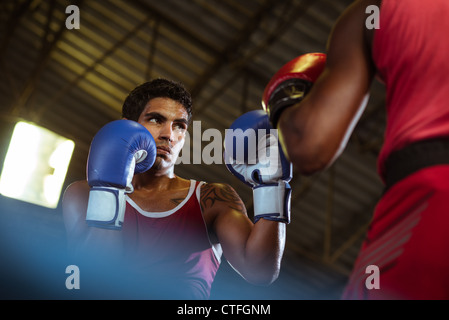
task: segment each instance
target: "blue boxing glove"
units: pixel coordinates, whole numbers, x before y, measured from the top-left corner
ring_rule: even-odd
[[[290,210],[291,188],[289,183],[292,178],[293,167],[284,155],[278,140],[277,130],[271,126],[267,113],[262,110],[255,110],[246,113],[234,121],[230,128],[226,130],[224,145],[225,149],[224,156],[226,166],[233,175],[253,189],[254,217],[255,223],[261,218],[288,223],[290,222]]]
[[[156,144],[150,132],[143,126],[135,121],[127,120],[117,120],[109,123],[100,129],[93,139],[90,148],[87,166],[87,178],[90,188],[88,205],[86,217],[86,221],[89,226],[111,229],[121,229],[124,218],[126,203],[125,194],[133,192],[132,179],[135,173],[142,173],[151,168],[156,158]]]

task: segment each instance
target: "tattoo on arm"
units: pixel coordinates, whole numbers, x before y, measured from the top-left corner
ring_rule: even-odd
[[[204,184],[201,188],[201,192],[200,205],[202,210],[212,207],[218,202],[226,202],[229,208],[233,209],[246,214],[246,210],[245,206],[235,190],[228,185],[224,184],[221,184],[220,187],[215,184]]]

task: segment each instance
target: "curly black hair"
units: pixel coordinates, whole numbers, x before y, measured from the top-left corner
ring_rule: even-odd
[[[148,102],[152,99],[160,97],[165,98],[169,98],[182,104],[185,108],[188,114],[188,121],[190,122],[192,115],[192,99],[191,94],[187,91],[182,83],[165,79],[159,78],[144,83],[138,86],[129,93],[124,102],[122,108],[122,117],[132,120],[137,121]]]

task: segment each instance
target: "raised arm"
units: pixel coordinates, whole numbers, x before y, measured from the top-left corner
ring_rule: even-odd
[[[278,277],[285,244],[285,223],[261,219],[255,224],[248,218],[245,205],[233,188],[226,184],[218,184],[214,183],[201,186],[201,206],[207,222],[211,226],[212,236],[221,244],[224,255],[233,268],[247,281],[254,284],[265,285],[272,283]]]
[[[248,217],[243,203],[233,189],[226,185],[214,185],[205,188],[202,204],[205,211],[212,212],[213,220],[213,230],[222,246],[224,255],[230,263],[247,281],[257,284],[270,284],[278,277],[285,244],[286,224],[290,223],[290,203],[291,189],[289,183],[292,177],[292,166],[285,158],[281,152],[276,132],[269,123],[267,114],[260,110],[248,112],[237,118],[226,133],[224,158],[228,171],[253,190],[254,218],[254,224]]]
[[[87,181],[79,181],[69,186],[65,192],[63,200],[63,214],[71,251],[77,255],[82,255],[88,259],[120,259],[121,255],[122,241],[120,232],[124,218],[126,205],[125,193],[132,192],[133,187],[131,183],[134,173],[146,172],[153,165],[156,155],[156,148],[154,139],[147,129],[135,121],[127,120],[116,120],[105,125],[98,131],[91,143],[87,166]]]
[[[365,22],[368,16],[365,12],[366,6],[380,1],[367,1],[361,0],[353,3],[338,20],[333,29],[328,41],[327,58],[324,69],[308,93],[302,101],[287,108],[280,114],[277,126],[279,130],[283,147],[290,159],[301,173],[310,174],[328,167],[341,153],[345,147],[348,140],[368,101],[370,86],[375,73],[370,52],[370,40],[367,36],[370,32],[365,27]]]

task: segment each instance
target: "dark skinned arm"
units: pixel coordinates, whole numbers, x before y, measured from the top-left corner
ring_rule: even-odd
[[[369,91],[375,72],[366,35],[365,21],[368,16],[365,12],[366,6],[374,3],[378,5],[379,1],[356,1],[340,16],[333,29],[328,42],[326,67],[304,100],[282,113],[278,125],[282,146],[288,157],[300,173],[308,175],[329,167],[343,151],[354,128],[365,108],[369,97]]]

